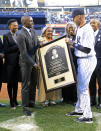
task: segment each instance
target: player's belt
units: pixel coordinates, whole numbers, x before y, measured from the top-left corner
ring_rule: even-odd
[[[83,59],[93,57],[91,56],[87,56],[83,57],[77,57],[77,59]]]

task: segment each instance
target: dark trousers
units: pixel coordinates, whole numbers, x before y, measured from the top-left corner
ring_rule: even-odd
[[[62,88],[62,95],[64,102],[69,103],[69,102],[73,102],[73,103],[77,101],[77,96],[76,85],[72,85],[64,88]]]
[[[17,98],[18,84],[18,78],[19,66],[7,65],[7,88],[10,101],[10,105],[13,106],[15,106],[13,105],[17,103]]]
[[[22,106],[25,107],[29,107],[30,102],[31,103],[35,103],[36,90],[37,78],[37,70],[31,67],[26,64],[21,64],[21,68],[22,78],[22,92],[21,90],[22,96]]]
[[[71,85],[68,87],[62,88],[62,95],[64,102],[68,103],[71,102],[76,102],[77,100],[77,91],[76,84],[72,85]],[[75,55],[74,54],[74,49],[71,48],[72,58],[74,64],[75,72],[77,72],[77,59]]]
[[[101,59],[97,59],[97,65],[95,70],[92,75],[89,85],[90,93],[91,102],[92,104],[96,104],[96,78],[98,82],[98,104],[101,104]]]

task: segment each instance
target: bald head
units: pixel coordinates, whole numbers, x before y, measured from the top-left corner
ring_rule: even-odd
[[[24,16],[21,18],[21,22],[24,27],[28,28],[32,28],[34,23],[33,20],[33,18],[29,16]]]
[[[94,31],[94,32],[99,29],[100,25],[100,21],[96,19],[91,19],[90,22],[91,25]]]

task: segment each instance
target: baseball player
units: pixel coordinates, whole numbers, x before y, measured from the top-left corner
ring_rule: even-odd
[[[92,123],[93,122],[91,109],[90,104],[90,99],[88,87],[91,76],[96,66],[97,62],[95,54],[96,54],[94,50],[94,44],[95,42],[94,37],[94,33],[92,27],[91,28],[90,24],[86,24],[85,18],[84,11],[83,9],[75,9],[72,14],[73,18],[73,20],[77,26],[76,42],[72,42],[67,38],[66,42],[71,45],[75,48],[75,54],[77,58],[78,69],[77,70],[78,75],[77,76],[77,97],[78,99],[75,107],[75,111],[67,113],[66,115],[71,116],[81,116],[81,117],[76,119],[77,123],[78,122]]]

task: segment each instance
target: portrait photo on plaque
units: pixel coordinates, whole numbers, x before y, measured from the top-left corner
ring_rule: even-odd
[[[56,89],[64,87],[67,85],[70,85],[76,83],[76,79],[75,70],[71,54],[70,49],[70,48],[65,42],[66,35],[65,37],[65,35],[63,36],[58,38],[47,43],[40,47],[39,52],[39,57],[41,69],[44,83],[46,90],[46,91],[50,91]]]

